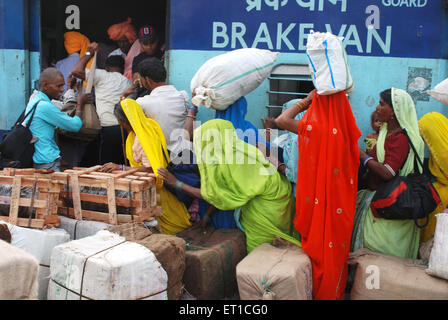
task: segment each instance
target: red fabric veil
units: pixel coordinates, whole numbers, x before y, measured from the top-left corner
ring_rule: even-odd
[[[362,134],[358,128],[345,92],[341,92],[333,95],[326,96],[315,94],[312,104],[300,122],[299,129],[299,157],[297,187],[297,211],[294,223],[296,228],[302,236],[302,247],[312,261],[313,273],[313,294],[315,300],[339,300],[344,299],[345,289],[348,275],[348,259],[356,205],[358,170],[360,164],[358,141]]]

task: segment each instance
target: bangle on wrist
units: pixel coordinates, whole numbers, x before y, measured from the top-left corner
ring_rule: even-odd
[[[183,182],[179,180],[177,180],[175,186],[176,190],[178,191],[182,191]]]
[[[373,160],[373,158],[369,156],[365,158],[364,158],[362,162],[363,162],[363,166],[366,167],[368,162],[371,160]]]
[[[198,107],[191,105],[189,107],[190,110],[193,110],[197,112],[198,111]]]

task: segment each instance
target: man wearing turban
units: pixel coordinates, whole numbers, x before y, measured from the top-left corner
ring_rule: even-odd
[[[132,23],[132,19],[128,17],[127,21],[120,23],[112,25],[107,31],[110,39],[116,42],[116,43],[119,48],[111,53],[109,56],[116,55],[121,55],[125,60],[125,68],[124,75],[132,82],[132,63],[135,57],[143,51],[139,41],[137,41],[137,34],[135,29]]]
[[[84,35],[75,31],[71,31],[64,34],[64,45],[68,55],[65,59],[58,61],[55,66],[63,75],[66,82],[73,68],[81,57],[85,56],[87,51],[87,47],[90,43],[90,40]],[[67,90],[67,86],[65,83],[64,90],[64,94]]]

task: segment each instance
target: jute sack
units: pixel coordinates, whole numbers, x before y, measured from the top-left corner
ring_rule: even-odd
[[[448,300],[448,281],[429,276],[425,271],[428,267],[420,260],[405,259],[397,257],[385,255],[373,252],[367,249],[361,249],[350,255],[349,264],[357,266],[355,278],[351,294],[351,300]]]
[[[202,65],[193,78],[191,82],[191,91],[196,93],[196,96],[192,99],[192,103],[198,105],[202,104],[206,107],[218,110],[225,110],[236,101],[254,90],[265,80],[272,70],[279,53],[253,48],[245,48],[228,52],[212,58]]]
[[[183,294],[184,285],[182,281],[186,267],[186,243],[183,239],[173,236],[161,234],[154,234],[144,239],[137,241],[137,243],[149,249],[156,257],[168,275],[168,300],[179,300]]]
[[[238,287],[241,300],[312,300],[312,271],[311,260],[300,247],[294,246],[277,248],[269,244],[264,244],[254,249],[243,261],[238,264],[236,269],[237,275]]]
[[[448,106],[448,79],[446,79],[440,83],[432,90],[430,90],[426,91],[426,93],[433,97],[436,100]]]
[[[183,239],[173,236],[158,234],[156,230],[151,231],[143,225],[132,223],[116,226],[112,226],[107,230],[123,237],[128,241],[133,241],[149,249],[156,257],[158,261],[166,272],[168,276],[168,287],[167,292],[168,296],[168,300],[179,300],[181,297],[183,292],[184,286],[182,281],[186,267],[186,243]]]
[[[429,264],[429,268],[427,269],[427,273],[433,276],[439,277],[448,280],[448,214],[445,213],[436,215],[437,221],[436,229],[434,237],[434,244],[430,255]]]
[[[37,300],[38,296],[38,261],[32,255],[1,240],[0,241],[0,300]]]
[[[58,132],[63,135],[73,138],[85,141],[93,141],[99,134],[101,130],[101,125],[95,106],[90,104],[86,104],[83,108],[82,113],[82,120],[83,124],[81,129],[77,132],[70,132],[63,130],[59,129]],[[92,92],[94,76],[96,67],[97,53],[95,53],[87,81],[86,93],[90,93]],[[68,104],[63,107],[62,111],[71,116],[74,116],[76,111],[76,104]]]

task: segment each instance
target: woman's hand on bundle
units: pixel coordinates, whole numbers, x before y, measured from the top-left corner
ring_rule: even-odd
[[[177,184],[176,183],[178,180],[174,175],[167,170],[163,168],[159,168],[158,171],[158,173],[167,185],[173,187]]]
[[[118,171],[121,170],[121,166],[117,164],[112,163],[108,163],[104,165],[103,166],[99,171],[101,172],[110,173],[114,171]]]

